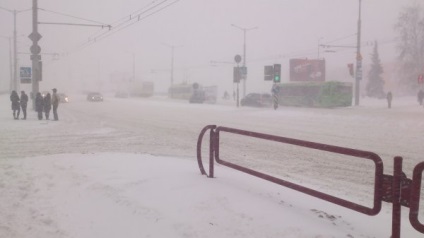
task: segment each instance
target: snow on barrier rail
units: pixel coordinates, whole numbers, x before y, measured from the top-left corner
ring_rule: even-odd
[[[197,143],[197,160],[201,174],[210,178],[214,178],[214,162],[266,180],[298,191],[324,200],[347,208],[370,216],[376,215],[380,212],[383,201],[393,204],[392,209],[392,238],[400,238],[401,222],[401,206],[410,207],[409,219],[412,226],[419,232],[424,233],[424,224],[420,223],[418,216],[419,212],[422,174],[424,170],[424,162],[419,163],[414,169],[413,174],[413,179],[408,179],[402,171],[402,157],[395,157],[393,175],[389,175],[383,174],[383,163],[380,157],[376,153],[335,146],[300,140],[272,135],[248,131],[225,127],[218,127],[215,125],[208,125],[202,129],[199,135]],[[339,154],[351,156],[357,159],[368,160],[374,162],[374,192],[373,207],[368,207],[349,201],[315,190],[263,173],[232,163],[220,159],[219,147],[220,143],[220,134],[223,132],[287,144]],[[208,130],[210,131],[209,138],[209,174],[204,168],[202,160],[202,144],[203,138]]]

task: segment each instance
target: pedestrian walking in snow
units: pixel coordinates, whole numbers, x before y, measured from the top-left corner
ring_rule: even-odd
[[[42,115],[44,107],[43,103],[44,105],[44,100],[40,92],[37,92],[35,100],[35,108],[37,112],[38,119],[41,120],[43,119],[43,113]]]
[[[23,116],[22,120],[26,120],[27,115],[27,111],[28,95],[24,92],[26,91],[21,91],[20,104],[22,110]]]
[[[49,120],[49,116],[52,106],[51,97],[50,93],[47,93],[45,97],[44,96],[43,107],[45,115],[45,119],[48,120]]]
[[[53,93],[51,101],[53,109],[54,120],[57,121],[59,120],[57,112],[58,107],[60,100],[59,96],[57,94],[57,90],[58,89],[54,88],[52,89]]]
[[[20,109],[20,99],[16,91],[14,90],[13,90],[10,96],[11,104],[11,108],[13,111],[13,116],[15,120],[17,120],[19,119]]]
[[[421,89],[420,89],[417,96],[418,101],[420,105],[423,105],[424,93],[424,91]]]
[[[392,100],[393,97],[391,92],[388,92],[386,98],[387,96],[388,108],[391,108],[391,104]]]

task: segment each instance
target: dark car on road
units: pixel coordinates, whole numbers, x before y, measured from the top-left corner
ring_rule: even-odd
[[[241,103],[240,101],[241,106],[245,106],[262,107],[270,107],[272,104],[272,98],[271,94],[265,93],[250,93],[245,96],[245,97],[241,99]]]
[[[97,102],[103,101],[103,97],[102,94],[101,94],[97,92],[92,92],[87,94],[87,99],[88,101]]]

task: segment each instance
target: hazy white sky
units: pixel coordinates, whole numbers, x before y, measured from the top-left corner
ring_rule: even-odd
[[[171,49],[168,45],[175,45],[174,58],[174,84],[185,81],[202,83],[206,85],[219,85],[221,91],[225,90],[232,91],[232,65],[224,62],[233,62],[236,54],[243,55],[243,31],[230,25],[234,24],[243,28],[258,28],[247,32],[247,60],[248,72],[247,91],[269,91],[270,82],[263,82],[263,66],[277,63],[282,63],[282,80],[288,80],[288,59],[293,58],[318,58],[318,44],[356,45],[356,38],[358,14],[358,0],[299,0],[295,1],[281,0],[148,0],[81,0],[65,1],[39,0],[39,17],[39,22],[94,23],[53,13],[56,12],[107,24],[111,24],[125,17],[129,19],[130,14],[149,5],[164,2],[161,6],[172,5],[152,15],[81,50],[79,47],[102,30],[96,27],[67,26],[63,25],[39,25],[39,33],[44,36],[39,43],[43,53],[60,53],[59,60],[53,60],[52,55],[43,55],[43,81],[39,88],[61,87],[66,89],[61,91],[77,89],[82,86],[89,90],[105,89],[112,72],[121,72],[131,76],[134,56],[136,80],[155,81],[157,91],[165,91],[170,83]],[[402,8],[416,0],[362,0],[362,36],[364,65],[369,64],[372,47],[366,44],[377,40],[380,44],[380,57],[383,62],[392,62],[395,58],[395,34],[393,27]],[[355,61],[355,49],[339,48],[333,53],[325,53],[322,47],[319,56],[326,59],[327,69],[327,80],[349,80],[346,64]],[[31,44],[27,36],[32,32],[31,11],[18,13],[18,52],[27,53]],[[1,80],[0,90],[9,89],[9,47],[7,39],[1,38],[0,43]],[[0,36],[11,36],[13,29],[13,14],[0,9]],[[0,7],[9,9],[26,10],[32,7],[32,0],[0,0]],[[29,55],[19,54],[19,63],[22,67],[31,65]],[[223,62],[212,66],[211,61]]]

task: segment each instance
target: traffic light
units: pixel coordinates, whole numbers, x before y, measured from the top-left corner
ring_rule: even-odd
[[[268,66],[265,66],[264,69],[264,80],[267,81],[271,81],[273,80],[274,70],[272,65]]]
[[[274,64],[274,75],[273,79],[274,83],[279,83],[281,80],[281,64]]]
[[[349,73],[352,77],[354,76],[354,72],[353,65],[351,62],[349,65],[348,63]]]

